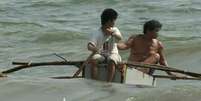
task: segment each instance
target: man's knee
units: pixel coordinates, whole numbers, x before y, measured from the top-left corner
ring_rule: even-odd
[[[160,58],[160,55],[157,53],[152,53],[152,55],[158,62]]]
[[[97,60],[95,59],[90,59],[89,63],[93,65],[96,65],[97,64]]]
[[[108,61],[109,66],[116,66],[116,62],[115,64],[114,60],[110,59]]]
[[[120,59],[113,57],[109,57],[108,60],[109,64],[115,65],[115,66],[119,64],[121,61]]]

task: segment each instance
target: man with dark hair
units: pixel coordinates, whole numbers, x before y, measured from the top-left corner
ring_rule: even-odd
[[[101,25],[105,25],[108,21],[115,20],[117,19],[118,15],[118,14],[115,10],[108,8],[110,9],[106,9],[102,12],[101,17]]]
[[[143,33],[146,34],[148,30],[149,31],[152,31],[156,28],[160,28],[161,30],[162,25],[159,21],[155,20],[151,20],[149,21],[144,24]]]
[[[158,35],[158,33],[160,30],[162,26],[162,25],[159,21],[153,20],[149,20],[151,21],[147,21],[144,25],[143,32],[145,34],[140,34],[135,36],[131,36],[125,43],[120,43],[118,44],[118,48],[122,50],[130,49],[130,55],[128,59],[129,62],[140,62],[150,64],[158,64],[166,66],[168,65],[164,55],[163,50],[164,48],[162,43],[157,39]],[[142,69],[138,69],[143,72],[151,75],[152,73],[153,75],[153,70],[149,69],[140,68]],[[168,72],[166,72],[170,75],[174,75],[172,73]]]
[[[92,37],[88,44],[88,50],[92,51],[92,52],[96,53],[92,58],[90,62],[92,66],[92,78],[94,79],[98,79],[97,74],[98,76],[97,67],[97,63],[100,62],[106,61],[109,64],[108,69],[108,80],[106,81],[110,82],[112,81],[115,71],[115,65],[121,62],[121,58],[118,52],[117,46],[117,42],[122,39],[122,36],[118,28],[116,27],[114,27],[116,19],[117,19],[118,15],[118,13],[114,10],[109,8],[104,10],[101,15],[101,26],[97,31],[93,33]]]

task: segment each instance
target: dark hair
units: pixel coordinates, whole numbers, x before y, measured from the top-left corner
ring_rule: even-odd
[[[108,8],[104,10],[101,15],[101,24],[103,25],[109,21],[111,21],[117,19],[118,15],[118,14],[114,9]]]
[[[147,31],[152,31],[156,29],[157,28],[161,28],[162,26],[162,25],[159,21],[155,20],[149,20],[151,21],[147,21],[144,25],[143,32],[145,35]]]

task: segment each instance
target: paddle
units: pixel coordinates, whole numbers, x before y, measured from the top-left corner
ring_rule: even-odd
[[[84,68],[86,65],[90,60],[96,53],[97,52],[92,52],[88,57],[86,60],[81,66],[74,74],[73,77],[77,77]]]
[[[179,73],[187,75],[194,77],[198,77],[201,78],[201,74],[197,73],[190,72],[182,70],[177,69],[170,67],[158,65],[147,64],[139,63],[125,63],[125,64],[134,68],[148,68],[158,70],[164,71],[173,72]]]
[[[86,60],[78,70],[74,73],[73,77],[77,77],[84,68],[85,66],[89,61],[100,49],[97,49],[97,51],[91,53]],[[106,37],[106,41],[105,39],[104,42],[102,43],[104,43],[110,40],[113,36],[110,35],[107,39]],[[92,46],[95,47],[94,44],[88,43]]]

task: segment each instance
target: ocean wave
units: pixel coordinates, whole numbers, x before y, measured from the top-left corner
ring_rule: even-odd
[[[76,32],[65,32],[56,31],[52,32],[42,33],[39,35],[37,35],[37,38],[33,41],[35,42],[42,43],[46,43],[61,42],[65,42],[70,41],[81,40],[86,39],[86,38],[85,34]]]
[[[188,6],[180,5],[180,6],[172,8],[170,8],[170,12],[177,13],[200,13],[201,9],[200,7],[192,6]]]
[[[66,5],[67,4],[69,4],[65,1],[61,1],[63,0],[58,1],[48,0],[50,1],[43,0],[45,1],[35,1],[30,3],[30,5],[23,6],[26,7],[62,7]]]
[[[197,41],[195,40],[200,41],[201,40],[201,36],[185,36],[187,37],[183,36],[171,36],[173,37],[169,36],[165,36],[161,35],[160,38],[161,40],[166,41],[178,41],[176,42],[183,41]]]
[[[141,92],[131,97],[129,101],[200,101],[201,97],[200,95],[201,91],[199,84],[198,86],[190,85],[175,85],[177,86],[172,86],[160,88],[153,89],[148,91],[147,89],[145,94],[145,92]]]
[[[0,21],[0,24],[3,26],[9,26],[14,25],[18,26],[21,25],[25,26],[30,25],[40,27],[45,27],[43,25],[35,22],[23,22],[9,21]]]
[[[31,76],[29,77],[22,77],[17,79],[15,78],[11,79],[1,80],[1,84],[0,87],[2,88],[0,92],[0,96],[3,101],[33,101],[37,100],[42,101],[62,101],[65,97],[65,100],[74,101],[200,101],[201,98],[200,93],[201,93],[200,84],[195,85],[191,84],[181,85],[170,85],[167,87],[145,88],[128,87],[128,86],[121,84],[110,83],[94,81],[94,80],[79,79],[57,80],[50,79],[46,78],[42,78],[38,79]]]

